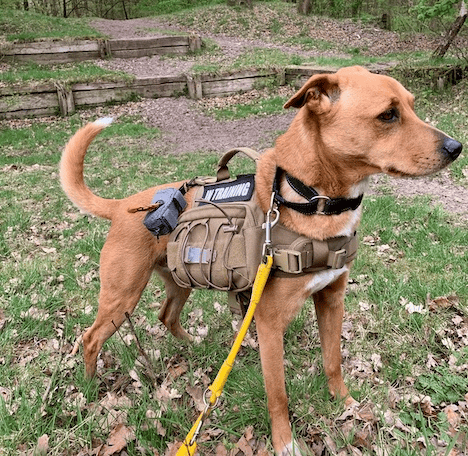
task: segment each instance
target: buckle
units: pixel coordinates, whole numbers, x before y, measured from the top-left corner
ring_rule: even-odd
[[[347,256],[347,252],[345,249],[341,249],[341,250],[329,252],[327,264],[330,268],[335,269],[339,269],[343,268],[346,263]]]
[[[276,248],[273,252],[273,257],[274,267],[282,271],[287,273],[298,274],[302,272],[304,268],[302,256],[301,252],[293,250],[276,250]]]

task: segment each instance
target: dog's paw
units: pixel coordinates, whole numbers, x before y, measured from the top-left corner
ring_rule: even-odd
[[[108,126],[113,122],[113,118],[111,117],[103,117],[105,118],[100,118],[95,121],[94,124],[98,126],[100,126],[104,128]]]
[[[282,449],[281,453],[278,454],[278,456],[302,456],[299,445],[298,444],[295,440],[293,440]]]
[[[350,396],[350,395],[346,398],[345,403],[345,407],[347,410],[350,409],[354,409],[360,406],[360,403]]]

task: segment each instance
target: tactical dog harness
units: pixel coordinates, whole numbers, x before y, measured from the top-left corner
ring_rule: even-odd
[[[182,287],[205,288],[241,293],[252,288],[257,269],[262,260],[262,245],[267,241],[272,243],[273,274],[288,277],[328,269],[339,269],[356,257],[358,242],[357,235],[336,237],[321,241],[308,238],[286,228],[275,220],[271,230],[271,240],[266,240],[264,226],[266,217],[256,201],[254,174],[241,175],[232,180],[227,165],[232,157],[241,152],[257,162],[260,156],[257,152],[247,148],[238,148],[228,152],[219,160],[216,178],[196,178],[178,189],[164,189],[155,194],[144,223],[156,235],[170,234],[167,250],[168,266],[176,283]],[[305,214],[338,214],[344,211],[356,209],[362,201],[362,195],[354,199],[338,198],[332,199],[321,195],[278,167],[272,189],[272,206],[278,207],[283,205]],[[290,203],[282,197],[279,190],[279,182],[283,173],[291,187],[309,201],[305,203]],[[185,210],[185,201],[182,194],[191,186],[197,186],[192,209]]]

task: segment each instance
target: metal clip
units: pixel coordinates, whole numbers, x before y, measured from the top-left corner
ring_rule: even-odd
[[[207,395],[210,391],[209,388],[204,391],[203,400],[205,407],[201,415],[197,426],[188,445],[190,448],[194,444],[201,430],[205,420],[213,409],[215,409],[219,404],[219,397],[220,396],[216,397],[216,402],[212,403],[211,402]],[[215,394],[212,391],[211,394]]]
[[[262,224],[262,227],[265,231],[265,241],[263,245],[262,254],[263,257],[268,254],[271,255],[272,251],[271,231],[274,226],[278,223],[280,213],[276,206],[274,201],[275,193],[273,192],[271,196],[270,207],[266,214],[266,222]],[[273,213],[275,217],[273,221],[271,219]]]

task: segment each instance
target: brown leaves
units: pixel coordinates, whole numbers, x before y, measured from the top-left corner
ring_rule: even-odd
[[[218,443],[213,452],[203,446],[198,448],[203,455],[215,456],[271,456],[271,453],[266,449],[265,439],[257,439],[254,435],[254,430],[252,426],[250,426],[245,429],[244,433],[237,442],[233,441],[228,443],[223,441]],[[199,444],[223,433],[223,431],[215,430],[213,435],[213,431],[206,430],[200,437],[197,442]],[[169,443],[168,448],[164,455],[165,456],[175,456],[175,455],[182,444],[181,442]]]
[[[112,456],[126,448],[128,442],[135,439],[135,435],[133,430],[122,423],[120,423],[112,430],[110,434],[106,443],[100,446],[94,454],[97,456]]]

